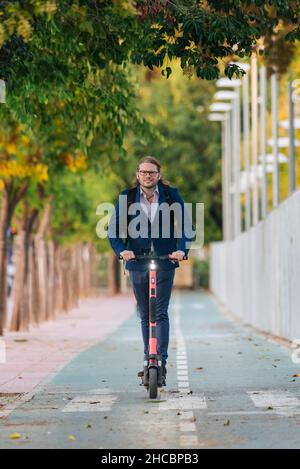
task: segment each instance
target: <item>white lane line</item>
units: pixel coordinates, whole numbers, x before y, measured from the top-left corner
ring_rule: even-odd
[[[204,394],[203,395],[191,396],[184,396],[169,399],[163,402],[159,402],[159,410],[188,410],[190,411],[198,409],[203,410],[207,408],[206,400]],[[179,392],[182,393],[182,391]]]
[[[109,412],[114,404],[118,399],[117,395],[109,394],[109,390],[95,389],[97,390],[93,390],[94,394],[90,391],[85,394],[81,394],[77,396],[65,406],[62,410],[62,412]]]
[[[187,394],[186,398],[181,395],[179,398],[172,399],[160,404],[164,408],[172,408],[186,411],[180,416],[179,427],[180,433],[180,447],[191,447],[199,445],[198,438],[196,432],[195,418],[192,409],[203,409],[207,407],[205,397],[204,395],[200,396],[194,396],[190,395],[190,387],[188,375],[188,366],[185,340],[182,332],[180,320],[180,310],[182,309],[180,304],[179,293],[175,297],[174,319],[175,325],[175,333],[177,348],[177,376],[179,393]]]
[[[178,380],[178,385],[179,389],[184,388],[189,388],[189,382],[187,381],[182,381]]]
[[[191,421],[194,419],[194,413],[191,411],[185,411],[181,413],[180,420],[184,420]]]
[[[179,427],[181,432],[196,432],[196,428],[195,423],[191,422],[180,422]]]
[[[178,371],[177,374],[177,379],[180,380],[188,381],[188,373],[186,372]]]
[[[190,394],[191,392],[189,388],[186,389],[182,388],[184,389],[180,389],[180,393],[181,395],[184,394]]]
[[[270,411],[274,410],[275,413],[285,415],[286,413],[290,415],[300,411],[300,399],[292,394],[288,391],[270,390],[263,391],[255,391],[247,392],[256,407],[261,408],[265,408],[266,411]]]
[[[265,410],[263,411],[231,411],[225,412],[227,411],[217,412],[207,412],[207,415],[214,416],[241,416],[246,415],[244,416],[251,415],[281,415],[292,416],[296,415],[300,415],[300,411],[289,411],[287,410],[283,412],[284,411],[281,412],[277,410]]]

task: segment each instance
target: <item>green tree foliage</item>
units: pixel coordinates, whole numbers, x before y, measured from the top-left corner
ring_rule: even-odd
[[[152,69],[155,66],[162,66],[166,60],[171,60],[176,57],[180,59],[182,68],[192,70],[199,77],[205,79],[217,79],[222,69],[221,61],[227,64],[225,68],[225,73],[230,79],[234,74],[239,75],[244,73],[238,66],[227,63],[234,56],[242,57],[249,56],[256,47],[258,40],[276,33],[276,28],[283,23],[287,28],[283,37],[286,42],[294,41],[300,38],[300,25],[299,20],[300,6],[298,1],[228,0],[224,1],[214,0],[137,0],[137,9],[145,29],[144,41],[139,44],[140,48],[133,58],[137,63],[142,63]],[[168,77],[172,70],[169,64],[164,68],[163,73]],[[270,44],[266,40],[266,50]]]

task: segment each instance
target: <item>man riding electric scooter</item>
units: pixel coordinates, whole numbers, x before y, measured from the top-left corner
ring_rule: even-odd
[[[192,227],[190,219],[186,214],[183,201],[177,189],[169,186],[161,179],[160,164],[154,157],[146,156],[140,160],[136,172],[136,182],[135,187],[123,191],[119,196],[126,196],[125,204],[120,197],[109,225],[108,234],[110,243],[117,256],[126,261],[126,268],[129,272],[131,282],[141,320],[141,326],[144,345],[144,371],[148,364],[149,356],[149,306],[149,269],[149,259],[155,256],[156,268],[156,302],[155,306],[156,320],[156,335],[158,354],[161,358],[162,374],[160,385],[165,385],[166,381],[169,338],[169,322],[168,309],[174,278],[175,268],[179,267],[179,262],[187,256],[192,236]],[[142,377],[144,386],[149,386],[146,374],[142,371],[137,375]],[[122,231],[121,226],[126,218],[126,232]]]

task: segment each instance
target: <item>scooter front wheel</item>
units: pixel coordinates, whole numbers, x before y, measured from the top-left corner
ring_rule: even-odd
[[[158,383],[158,372],[156,367],[151,367],[149,370],[149,396],[151,399],[155,399],[157,397]]]

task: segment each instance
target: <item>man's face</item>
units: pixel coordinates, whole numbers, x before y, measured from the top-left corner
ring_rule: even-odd
[[[140,164],[139,169],[136,174],[138,180],[141,186],[149,189],[155,187],[157,184],[159,180],[160,174],[156,165],[151,163],[144,163]]]

